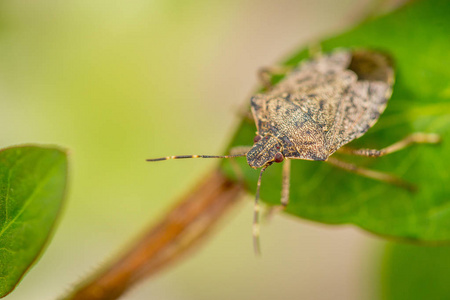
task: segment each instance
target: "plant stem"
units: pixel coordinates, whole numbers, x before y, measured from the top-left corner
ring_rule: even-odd
[[[218,169],[207,176],[205,180],[179,202],[159,223],[152,227],[121,256],[114,260],[107,266],[77,286],[73,292],[63,299],[70,300],[94,300],[117,299],[132,286],[145,277],[151,276],[186,254],[189,250],[198,245],[230,207],[237,203],[244,191],[243,186],[227,179]]]

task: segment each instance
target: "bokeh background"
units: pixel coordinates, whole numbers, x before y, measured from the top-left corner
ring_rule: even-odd
[[[3,0],[0,4],[0,147],[22,143],[56,144],[68,149],[70,157],[69,191],[65,209],[53,238],[44,255],[7,299],[55,299],[122,249],[149,225],[157,221],[189,187],[202,178],[219,161],[207,160],[175,161],[151,164],[144,162],[146,158],[180,154],[220,154],[233,134],[242,108],[257,85],[257,69],[275,64],[292,51],[350,27],[364,17],[372,5],[371,0],[279,0],[240,0],[218,1],[196,0],[132,0],[128,1],[54,0],[25,1]],[[353,299],[377,299],[379,294],[380,264],[384,242],[353,227],[334,227],[278,216],[262,227],[262,257],[254,257],[251,241],[252,198],[250,196],[221,223],[215,235],[193,255],[133,289],[123,299]]]

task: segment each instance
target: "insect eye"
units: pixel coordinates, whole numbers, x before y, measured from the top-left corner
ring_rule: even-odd
[[[259,142],[262,138],[261,135],[256,135],[254,138],[254,143],[255,143]]]
[[[275,155],[274,160],[275,162],[280,163],[284,160],[284,155],[283,157],[282,153],[278,152]]]

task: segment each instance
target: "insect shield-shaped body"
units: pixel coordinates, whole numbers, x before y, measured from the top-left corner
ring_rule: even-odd
[[[386,103],[391,94],[393,81],[393,70],[386,56],[379,53],[365,50],[354,51],[344,50],[340,50],[302,63],[268,92],[254,96],[251,100],[251,108],[256,123],[257,131],[256,143],[247,154],[248,164],[255,168],[260,168],[269,163],[282,161],[284,157],[290,159],[299,159],[324,161],[340,147],[364,134],[377,120],[386,107]]]
[[[267,167],[276,162],[283,162],[283,179],[281,201],[282,206],[288,205],[289,193],[290,161],[294,159],[325,161],[343,169],[371,178],[409,188],[408,184],[394,176],[372,170],[368,170],[330,157],[337,150],[350,154],[368,156],[381,156],[399,150],[412,143],[436,143],[440,138],[434,134],[414,134],[391,146],[380,150],[363,149],[343,151],[342,146],[361,136],[373,126],[385,108],[392,91],[394,72],[389,59],[386,55],[374,51],[341,49],[304,61],[289,73],[275,86],[268,88],[267,92],[258,94],[251,98],[251,110],[256,124],[257,132],[253,146],[243,151],[224,156],[191,155],[185,156],[172,156],[148,160],[152,161],[183,158],[226,158],[246,156],[248,164],[253,168],[261,168],[256,191],[254,221],[254,241],[255,251],[259,252],[258,201],[262,174]]]

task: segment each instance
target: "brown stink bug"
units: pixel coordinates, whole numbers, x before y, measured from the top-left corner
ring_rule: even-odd
[[[400,150],[413,143],[437,143],[440,137],[435,134],[415,133],[396,143],[380,150],[368,149],[349,149],[342,146],[360,137],[374,125],[385,109],[387,102],[391,95],[394,81],[394,71],[390,60],[386,55],[376,51],[341,49],[304,61],[291,71],[276,86],[267,86],[267,92],[258,94],[251,98],[251,109],[257,130],[253,146],[249,147],[239,147],[239,152],[223,156],[192,155],[186,156],[172,156],[147,160],[152,161],[187,158],[228,158],[246,156],[248,164],[253,168],[261,168],[256,190],[253,231],[255,251],[259,252],[258,236],[259,232],[259,196],[262,174],[271,164],[284,162],[281,199],[282,208],[288,205],[289,195],[290,160],[297,159],[324,161],[341,168],[374,179],[412,189],[412,186],[395,176],[359,167],[350,163],[344,162],[330,156],[337,151],[355,155],[377,157]]]

